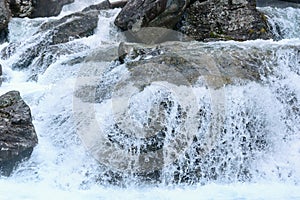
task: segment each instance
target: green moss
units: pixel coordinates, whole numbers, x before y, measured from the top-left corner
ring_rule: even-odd
[[[216,33],[212,31],[213,32],[209,32],[211,33],[209,34],[211,38],[216,38],[217,36],[217,34]]]
[[[262,14],[261,13],[261,17],[264,22],[265,22],[266,24],[268,19],[266,15]]]
[[[236,39],[230,36],[222,34],[218,34],[218,33],[212,31],[209,35],[210,35],[210,38],[216,38],[224,40],[236,40]]]
[[[262,33],[266,33],[266,29],[265,28],[261,28],[260,31]]]

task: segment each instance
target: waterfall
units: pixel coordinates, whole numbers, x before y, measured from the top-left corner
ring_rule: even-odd
[[[43,23],[55,20],[100,1],[101,0],[85,1],[75,0],[75,3],[65,6],[59,17],[28,19],[13,18],[9,25],[9,43],[0,44],[0,50],[8,56],[0,59],[3,70],[3,81],[0,91],[1,95],[10,90],[18,90],[31,109],[35,128],[40,142],[29,159],[19,164],[10,177],[0,177],[0,199],[39,199],[51,196],[51,198],[94,199],[155,199],[177,199],[187,197],[191,199],[208,198],[218,199],[224,196],[231,199],[246,198],[280,198],[284,199],[299,198],[300,170],[300,91],[300,8],[275,8],[267,7],[259,8],[267,17],[270,23],[270,27],[278,40],[235,42],[234,41],[201,43],[191,42],[190,49],[202,48],[204,54],[215,55],[219,52],[225,52],[222,58],[231,57],[239,57],[242,65],[250,60],[243,60],[247,51],[255,62],[253,68],[260,81],[240,81],[223,87],[223,83],[216,83],[209,78],[178,86],[176,82],[182,75],[164,81],[160,80],[141,85],[138,78],[130,78],[128,73],[138,69],[133,66],[129,70],[125,65],[111,59],[106,53],[118,48],[119,43],[126,40],[122,33],[114,26],[113,22],[120,9],[106,10],[100,12],[98,26],[94,35],[78,39],[73,39],[58,48],[67,49],[72,53],[58,55],[49,51],[34,58],[26,69],[15,69],[16,64],[26,59],[28,48],[33,47],[43,41],[44,33],[36,33]],[[134,150],[141,154],[145,141],[139,138],[147,137],[147,130],[151,130],[151,126],[159,126],[162,131],[156,135],[159,142],[160,136],[165,141],[163,145],[169,147],[169,151],[162,151],[155,156],[143,157],[147,162],[158,163],[154,168],[142,164],[138,166],[140,154],[134,154]],[[124,149],[137,156],[133,158],[126,153],[110,152],[103,138],[99,136],[99,144],[95,140],[95,130],[110,137],[106,142],[114,141]],[[153,118],[161,123],[149,122],[150,118],[162,113],[163,118]],[[103,60],[94,60],[93,55],[99,51]],[[159,163],[161,159],[150,161],[154,157],[159,158],[164,157],[164,163]],[[177,132],[182,133],[177,138],[172,136]],[[129,134],[120,134],[121,128]],[[101,149],[95,149],[95,145],[101,145]],[[140,173],[139,168],[148,169]],[[138,91],[134,86],[143,87]],[[172,153],[178,155],[175,160]],[[96,95],[98,102],[93,102]],[[140,57],[131,58],[138,61]],[[148,54],[146,60],[152,57]],[[189,106],[197,110],[188,109]],[[111,157],[104,157],[105,153]]]

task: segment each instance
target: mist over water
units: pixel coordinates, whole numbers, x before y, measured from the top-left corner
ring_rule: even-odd
[[[113,185],[109,170],[98,162],[91,151],[88,152],[86,143],[78,133],[78,129],[88,127],[90,114],[83,115],[83,120],[79,121],[76,112],[81,113],[80,107],[76,107],[76,94],[79,80],[86,84],[93,82],[91,74],[104,82],[104,87],[114,81],[120,81],[118,77],[127,77],[127,71],[123,65],[111,68],[115,63],[103,61],[101,65],[90,62],[88,67],[84,68],[82,64],[67,65],[68,62],[90,54],[96,49],[116,47],[125,39],[113,24],[114,19],[120,9],[100,12],[98,27],[94,35],[87,38],[77,39],[66,43],[71,46],[82,47],[81,51],[73,54],[60,56],[57,60],[42,72],[38,71],[37,81],[32,80],[32,75],[37,72],[33,70],[44,66],[34,66],[40,63],[34,60],[28,70],[14,70],[10,68],[28,47],[38,41],[39,35],[33,35],[42,23],[55,18],[23,19],[13,19],[9,24],[11,42],[19,42],[17,52],[7,60],[0,60],[3,70],[3,83],[0,89],[0,94],[13,90],[18,90],[32,111],[33,121],[40,142],[34,150],[30,159],[20,164],[10,177],[0,177],[0,199],[117,199],[225,199],[300,199],[300,115],[300,54],[299,19],[300,9],[290,8],[276,8],[266,7],[259,9],[266,14],[279,41],[216,42],[201,44],[208,50],[222,48],[233,49],[237,47],[248,49],[254,48],[263,49],[270,53],[269,60],[259,57],[262,66],[254,66],[260,69],[262,81],[245,83],[215,89],[204,87],[202,83],[187,89],[193,95],[194,104],[204,113],[197,119],[202,124],[196,133],[198,142],[193,143],[177,161],[175,165],[170,163],[162,169],[162,174],[158,181],[141,181],[134,173],[124,172],[125,177],[118,186]],[[181,130],[176,120],[178,107],[185,104],[180,97],[169,93],[165,83],[151,85],[129,100],[129,112],[138,125],[143,126],[151,112],[151,106],[166,100],[173,102],[167,105],[171,114],[165,121],[169,129]],[[92,107],[101,130],[111,131],[112,137],[119,137],[114,133],[112,114],[117,115],[120,108],[110,108],[119,104],[116,97],[112,102],[106,100]],[[81,10],[87,6],[101,1],[83,1],[75,0],[74,4],[66,5],[59,17]],[[199,159],[194,149],[206,142],[211,145],[205,154]],[[194,157],[193,162],[186,163],[185,156]],[[208,132],[212,133],[214,137],[201,137]],[[223,111],[217,116],[212,115],[217,109]],[[88,80],[84,80],[83,73],[89,74]],[[192,176],[197,173],[201,173],[200,179]],[[0,45],[1,51],[9,43]],[[172,86],[177,93],[181,88]],[[122,122],[131,127],[128,121]],[[222,120],[214,120],[215,116]],[[198,168],[194,167],[197,162]],[[193,167],[194,171],[189,172]]]

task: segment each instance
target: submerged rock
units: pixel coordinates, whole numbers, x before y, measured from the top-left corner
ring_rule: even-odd
[[[180,29],[182,32],[195,39],[200,41],[207,40],[238,40],[240,41],[256,39],[270,39],[272,36],[268,29],[267,18],[256,9],[256,0],[237,0],[233,1],[225,0],[210,0],[205,2],[197,1],[190,6],[186,11]]]
[[[8,31],[8,25],[10,18],[10,11],[7,4],[4,0],[1,0],[0,3],[0,44],[7,39]]]
[[[31,112],[29,107],[22,99],[19,92],[15,91],[11,91],[1,96],[0,97],[0,161],[0,174],[8,176],[12,171],[18,162],[30,157],[34,147],[37,145],[38,141],[37,137],[32,121]]]
[[[161,170],[168,166],[175,168],[169,178],[175,182],[196,182],[202,179],[216,179],[222,176],[222,170],[216,171],[210,166],[223,165],[224,169],[228,166],[234,166],[235,170],[231,172],[236,179],[244,181],[252,178],[247,164],[242,165],[228,157],[224,152],[232,151],[238,159],[245,163],[253,161],[253,152],[266,150],[266,133],[264,121],[257,118],[256,113],[252,110],[241,111],[240,118],[250,119],[247,125],[240,133],[231,122],[234,116],[230,115],[223,115],[226,107],[232,104],[226,100],[225,88],[251,84],[264,84],[265,78],[271,75],[277,64],[274,58],[274,51],[278,46],[267,48],[253,44],[227,43],[219,43],[209,44],[197,42],[167,42],[156,45],[122,43],[119,48],[119,56],[124,63],[107,66],[102,62],[103,49],[98,49],[91,53],[91,58],[87,57],[83,64],[74,98],[74,111],[79,123],[78,133],[94,157],[111,172],[109,176],[112,182],[118,182],[128,174],[132,174],[146,181],[155,182],[161,180]],[[252,147],[247,153],[241,155],[229,146],[233,141],[238,146]],[[237,137],[245,134],[245,140],[230,141],[232,133]],[[297,47],[285,47],[297,51]],[[207,103],[203,94],[208,96]],[[258,132],[256,128],[265,129]],[[213,163],[212,158],[218,163]],[[99,118],[97,113],[100,109]]]
[[[59,15],[64,5],[74,2],[74,0],[9,0],[9,5],[11,10],[14,17],[28,17],[32,18],[39,17],[46,17],[55,16]]]
[[[97,27],[98,21],[98,16],[99,12],[97,11],[91,11],[89,12],[78,12],[64,17],[58,20],[53,21],[51,22],[47,22],[41,26],[40,31],[36,34],[40,33],[50,31],[50,35],[48,36],[51,40],[50,43],[51,45],[56,44],[65,43],[73,39],[84,37],[88,37],[94,33],[94,29]]]
[[[12,69],[21,69],[28,68],[32,64],[33,60],[39,56],[41,56],[40,61],[45,56],[46,52],[52,52],[54,48],[58,51],[55,55],[64,55],[70,53],[74,53],[77,47],[78,51],[82,51],[82,46],[73,46],[71,51],[66,50],[67,46],[63,45],[64,44],[75,39],[83,37],[87,37],[93,34],[94,30],[97,26],[98,22],[98,11],[92,11],[88,12],[78,12],[64,17],[60,19],[58,19],[42,24],[39,30],[33,37],[29,42],[29,45],[22,46],[25,48],[24,52],[16,62],[12,64]],[[1,55],[2,59],[7,59],[15,53],[18,44],[12,43],[1,51]],[[56,59],[47,58],[47,62],[42,62],[45,64],[42,71],[48,67]]]

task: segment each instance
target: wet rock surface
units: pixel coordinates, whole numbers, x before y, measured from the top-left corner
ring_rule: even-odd
[[[2,65],[0,63],[0,87],[2,84]]]
[[[291,7],[300,8],[300,1],[298,0],[257,0],[257,6],[262,7],[268,6],[275,7],[283,8],[287,7]]]
[[[29,45],[24,46],[21,48],[25,48],[24,53],[20,57],[20,59],[16,60],[12,65],[12,69],[25,69],[29,67],[32,63],[35,58],[40,57],[36,62],[42,62],[43,64],[41,71],[44,71],[49,65],[55,61],[54,56],[64,55],[76,52],[81,51],[83,47],[79,45],[76,51],[76,47],[73,47],[68,50],[67,51],[68,45],[63,45],[75,39],[83,37],[87,37],[93,34],[94,30],[97,26],[98,22],[98,11],[90,11],[88,12],[80,12],[69,15],[57,20],[55,20],[42,24],[38,32],[34,35],[32,40],[29,41]],[[18,46],[19,45],[15,43],[11,43],[7,47],[2,50],[1,55],[2,59],[7,59],[15,53]],[[45,56],[46,52],[53,52],[52,57],[48,54],[46,58]],[[54,49],[58,50],[55,54]]]
[[[8,176],[12,171],[17,164],[19,162],[29,157],[30,157],[34,147],[37,145],[38,141],[32,121],[31,113],[30,109],[26,103],[22,99],[19,92],[15,91],[11,91],[1,96],[0,97],[0,161],[0,174]]]
[[[80,12],[69,15],[58,20],[56,20],[52,22],[48,22],[42,25],[40,29],[40,32],[45,32],[50,30],[51,32],[49,37],[50,37],[52,41],[50,43],[51,45],[56,44],[65,43],[73,39],[84,37],[87,37],[93,34],[94,29],[97,27],[98,20],[98,16],[99,12],[95,11],[92,11],[88,12]]]
[[[202,41],[207,40],[235,40],[264,39],[272,38],[272,36],[269,32],[266,17],[256,9],[256,1],[252,0],[239,0],[235,1],[225,0],[220,1],[214,0],[205,1],[201,0],[192,1],[186,0],[177,1],[167,0],[154,1],[150,0],[146,1],[138,0],[139,1],[131,0],[125,6],[115,20],[115,24],[122,30],[127,30],[134,35],[138,33],[143,27],[160,27],[179,30],[183,33],[194,39]]]
[[[117,17],[115,21],[116,25],[123,30],[130,30],[137,31],[143,27],[155,27],[174,28],[175,24],[178,22],[187,6],[189,5],[190,1],[188,0],[175,1],[171,0],[161,0],[157,1],[149,0],[144,1],[142,0],[130,0],[125,6]]]
[[[178,103],[172,96],[173,91],[179,97],[184,91],[187,98],[194,88],[208,88],[205,92],[209,93],[218,100],[222,101],[222,90],[227,87],[232,87],[250,84],[264,84],[264,79],[273,73],[276,64],[274,49],[282,48],[293,49],[297,52],[297,46],[277,46],[266,48],[248,44],[243,45],[236,43],[219,43],[209,44],[193,41],[195,42],[169,42],[156,45],[149,45],[126,43],[121,44],[119,48],[119,56],[123,56],[122,63],[105,67],[101,65],[103,49],[96,50],[82,64],[82,70],[87,72],[89,66],[100,73],[97,77],[94,73],[86,74],[89,83],[79,82],[84,85],[78,87],[74,96],[82,101],[85,109],[90,104],[93,108],[97,105],[104,105],[108,102],[112,102],[115,122],[101,133],[103,138],[96,134],[88,137],[93,137],[96,145],[90,150],[98,161],[102,164],[109,167],[113,166],[120,170],[111,170],[108,175],[112,184],[122,183],[122,179],[126,177],[127,169],[146,182],[159,182],[160,178],[162,165],[165,161],[163,156],[159,152],[166,148],[170,148],[167,141],[172,137],[179,137],[186,129],[181,129],[188,120],[196,120],[197,128],[193,139],[188,146],[189,156],[168,163],[177,169],[170,179],[176,182],[186,182],[190,183],[204,179],[212,180],[224,175],[221,170],[227,168],[227,164],[236,168],[231,172],[236,177],[232,179],[244,181],[251,179],[251,174],[245,165],[239,165],[222,153],[232,150],[230,142],[227,137],[230,133],[223,127],[224,123],[230,126],[231,117],[221,119],[214,115],[211,107],[207,104],[194,107],[196,111],[192,116],[182,102]],[[267,147],[264,131],[254,131],[256,127],[265,127],[264,121],[255,119],[255,113],[248,113],[242,110],[239,117],[249,118],[249,123],[245,129],[246,138],[234,144],[252,149],[239,158],[245,163],[250,162],[253,158],[251,153],[265,151]],[[130,110],[144,104],[145,113],[147,113],[149,108],[148,119],[142,124],[143,128],[137,128],[127,114],[131,113],[133,117],[140,110]],[[214,141],[210,135],[206,136],[202,135],[206,126],[206,120],[214,124],[213,130],[218,136],[218,140]],[[128,159],[102,159],[103,154],[107,156],[112,152],[128,156]],[[124,102],[128,104],[126,113],[119,112],[119,106],[122,107]],[[212,142],[212,148],[208,149],[202,145],[204,141]],[[221,169],[211,169],[214,161],[220,163]],[[137,158],[132,160],[134,168],[126,165],[126,161],[133,158]],[[134,103],[135,96],[139,96],[143,100]],[[157,98],[152,105],[148,104],[152,97]],[[91,114],[94,110],[84,109],[83,112]],[[172,125],[168,125],[170,118],[174,119]],[[83,130],[83,137],[87,134],[85,126]],[[232,126],[233,134],[239,134]],[[178,141],[183,141],[187,138],[183,137]],[[178,149],[184,144],[178,143]],[[148,90],[151,97],[146,96]],[[108,151],[112,147],[116,148],[112,151]],[[142,161],[148,159],[148,164]],[[118,161],[122,166],[117,167]],[[143,112],[140,117],[146,116]],[[192,97],[189,102],[193,104]],[[154,90],[159,86],[159,91]],[[80,118],[84,113],[80,113]],[[212,156],[215,160],[211,160]]]
[[[6,41],[8,32],[8,24],[11,16],[10,11],[6,2],[2,0],[0,2],[0,44],[5,41]]]
[[[32,18],[39,17],[46,17],[55,16],[59,15],[64,5],[74,2],[74,0],[9,0],[9,5],[11,10],[14,17],[28,17]]]
[[[200,41],[219,40],[240,40],[240,41],[256,39],[267,39],[272,38],[272,34],[269,32],[266,17],[256,9],[256,1],[252,0],[239,0],[235,1],[225,0],[211,0],[206,2],[197,1],[190,6],[186,11],[180,29],[182,32],[195,39]]]

